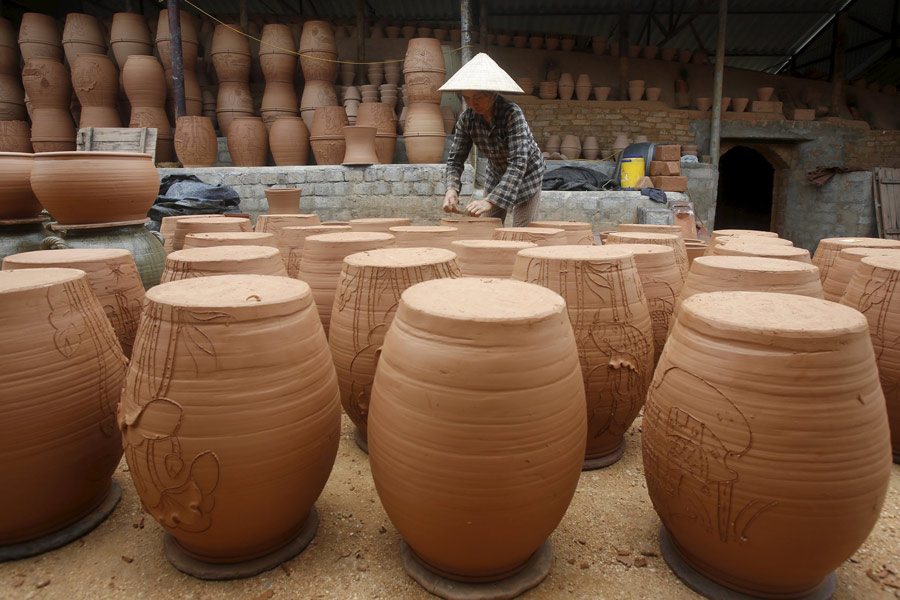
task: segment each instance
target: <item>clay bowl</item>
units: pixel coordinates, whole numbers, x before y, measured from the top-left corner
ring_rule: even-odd
[[[140,220],[145,218],[159,192],[159,176],[149,154],[110,152],[55,152],[36,154],[31,177],[31,186],[37,198],[59,224],[105,223]]]
[[[30,179],[33,165],[33,153],[0,152],[0,219],[24,219],[35,218],[40,214],[42,207],[32,191]]]

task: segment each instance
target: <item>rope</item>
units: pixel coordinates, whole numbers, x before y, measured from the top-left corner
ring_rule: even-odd
[[[396,63],[403,63],[405,59],[392,59],[381,61],[352,61],[332,59],[313,56],[301,53],[292,49],[284,48],[269,43],[248,34],[224,22],[194,3],[190,0],[182,0],[185,4],[189,5],[218,24],[222,25],[234,32],[261,44],[280,51],[284,53],[302,57],[308,60],[310,59],[339,64],[364,65],[370,65]],[[470,45],[460,46],[460,47],[443,52],[444,55],[460,52],[466,48],[474,47]],[[166,0],[157,0],[158,4],[163,4]]]

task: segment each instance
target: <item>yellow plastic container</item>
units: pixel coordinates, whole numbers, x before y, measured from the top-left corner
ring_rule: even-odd
[[[621,169],[621,188],[634,188],[645,174],[645,163],[642,157],[622,158]]]

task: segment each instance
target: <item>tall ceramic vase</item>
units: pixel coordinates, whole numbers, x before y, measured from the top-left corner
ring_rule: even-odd
[[[585,470],[606,467],[618,461],[625,452],[625,434],[640,411],[653,371],[654,343],[649,308],[631,250],[616,247],[560,246],[535,248],[520,251],[513,272],[513,279],[538,284],[560,293],[566,300],[570,319],[578,347],[586,398],[588,433],[584,464]]]
[[[431,279],[460,277],[453,253],[448,250],[435,248],[388,248],[352,254],[345,258],[333,304],[330,325],[329,340],[340,386],[342,406],[356,427],[355,442],[367,453],[367,423],[372,383],[375,375],[375,369],[385,335],[391,324],[402,294],[408,287]]]
[[[426,281],[406,289],[384,341],[373,386],[368,422],[371,473],[383,506],[404,541],[401,545],[406,572],[432,590],[437,582],[445,589],[467,582],[504,581],[508,596],[517,595],[540,581],[548,571],[551,550],[548,539],[566,511],[578,481],[585,444],[586,416],[576,345],[561,297],[548,289],[512,280],[460,278]],[[527,588],[508,580],[519,572],[532,583]]]
[[[79,128],[96,127],[121,127],[117,106],[119,91],[119,76],[116,67],[106,54],[78,54],[71,66],[72,85],[81,107]]]
[[[0,383],[5,401],[0,404],[0,482],[4,490],[0,505],[0,560],[13,560],[48,551],[75,540],[101,523],[117,504],[122,490],[110,479],[122,455],[121,441],[115,428],[115,412],[127,362],[120,349],[115,334],[88,283],[86,274],[81,270],[49,268],[0,271],[0,341],[0,359],[5,367],[0,372]]]
[[[149,127],[157,129],[156,162],[171,162],[174,158],[174,140],[171,130],[171,126],[165,111],[165,72],[157,59],[153,56],[131,55],[127,59],[121,75],[122,84],[132,108],[129,127]]]
[[[218,143],[213,124],[209,117],[199,116],[183,116],[177,118],[174,139],[174,147],[177,157],[185,168],[211,167],[216,160],[218,152]]]
[[[165,283],[149,291],[118,414],[126,458],[143,507],[164,527],[166,556],[180,570],[203,579],[228,579],[251,576],[274,567],[301,552],[316,534],[317,515],[313,505],[330,474],[337,451],[340,432],[339,393],[334,369],[308,285],[288,278],[253,275],[225,275]]]
[[[718,292],[696,295],[683,302],[648,393],[643,419],[643,460],[648,492],[662,523],[660,538],[662,553],[670,567],[694,589],[707,596],[719,585],[749,597],[782,598],[831,597],[835,588],[832,571],[848,559],[865,540],[879,516],[891,469],[890,443],[884,401],[865,317],[855,310],[828,301],[803,296],[760,292]]]
[[[71,151],[75,150],[75,125],[69,110],[72,93],[71,79],[68,71],[62,63],[49,57],[35,57],[26,60],[22,72],[22,80],[25,93],[28,97],[32,108],[32,144],[36,152]]]
[[[269,130],[269,145],[276,166],[285,166],[306,165],[308,161],[309,149],[309,130],[301,117],[289,117],[279,116],[274,120]]]
[[[233,119],[228,128],[227,138],[228,146],[234,166],[244,167],[253,166],[266,166],[268,151],[268,136],[266,128],[261,118],[257,117],[238,117]]]

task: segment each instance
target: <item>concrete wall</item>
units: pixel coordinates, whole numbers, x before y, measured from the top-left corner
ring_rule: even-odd
[[[582,192],[542,191],[541,209],[538,220],[582,221],[591,223],[594,232],[614,230],[619,223],[636,223],[638,219],[638,208],[662,208],[663,204],[655,202],[635,191]],[[676,193],[667,193],[668,200],[678,200],[686,198],[684,194]]]

